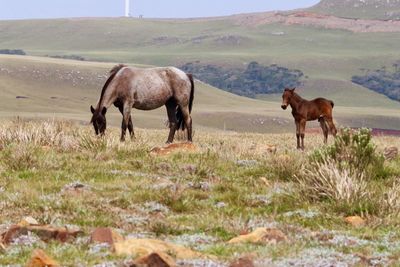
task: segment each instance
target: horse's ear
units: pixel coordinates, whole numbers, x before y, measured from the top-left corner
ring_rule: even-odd
[[[105,115],[107,111],[107,108],[105,107],[103,107],[102,111],[102,115]]]
[[[296,88],[293,88],[289,91],[294,92]]]
[[[90,109],[92,113],[93,115],[95,111],[95,110],[92,105],[91,107],[90,105]]]

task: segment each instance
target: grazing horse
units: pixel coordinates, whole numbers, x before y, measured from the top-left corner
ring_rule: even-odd
[[[131,138],[133,138],[134,134],[131,113],[131,109],[134,108],[141,110],[152,110],[165,105],[167,110],[170,130],[167,143],[172,143],[174,138],[175,132],[178,128],[187,129],[187,138],[190,143],[192,140],[192,120],[190,114],[192,109],[194,96],[194,84],[192,75],[184,72],[174,67],[169,67],[149,68],[145,69],[130,67],[121,64],[116,66],[110,71],[110,75],[103,87],[100,98],[97,104],[96,108],[90,107],[92,114],[91,122],[95,128],[96,135],[104,135],[106,128],[106,113],[109,107],[113,104],[117,107],[123,116],[121,128],[121,141],[125,140],[126,129],[128,128]]]
[[[304,140],[306,121],[318,120],[323,131],[324,137],[324,143],[327,143],[328,134],[329,130],[333,136],[336,136],[337,132],[336,128],[333,122],[332,114],[332,110],[334,106],[333,101],[322,98],[317,98],[313,100],[309,101],[302,98],[295,92],[295,88],[291,89],[286,88],[282,94],[283,101],[281,106],[285,111],[289,104],[292,109],[292,114],[295,120],[296,127],[297,147],[299,149],[304,149]],[[300,142],[300,137],[301,139],[301,145]]]

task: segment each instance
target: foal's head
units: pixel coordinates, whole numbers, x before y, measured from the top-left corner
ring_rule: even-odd
[[[286,88],[283,93],[282,98],[283,99],[281,107],[282,109],[286,110],[290,102],[290,101],[294,94],[295,88],[289,89],[290,88]]]
[[[106,119],[105,115],[107,111],[107,108],[105,107],[102,108],[102,110],[95,110],[92,105],[90,108],[92,113],[92,117],[91,122],[93,125],[97,136],[98,135],[104,135],[104,133],[106,129]]]

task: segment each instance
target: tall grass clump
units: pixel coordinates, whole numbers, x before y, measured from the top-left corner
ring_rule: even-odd
[[[308,198],[314,201],[325,200],[332,202],[343,203],[347,205],[353,205],[362,201],[368,197],[368,193],[367,189],[368,185],[365,176],[364,172],[360,171],[355,172],[351,172],[347,169],[343,168],[339,168],[335,162],[331,160],[326,160],[328,161],[316,162],[305,168],[297,179],[304,194]]]
[[[305,163],[303,157],[299,157],[299,155],[293,154],[282,154],[284,155],[279,155],[273,156],[268,159],[268,164],[271,168],[272,173],[275,177],[274,178],[285,181],[290,181],[295,175],[299,173]]]
[[[98,151],[102,151],[106,150],[107,146],[107,141],[105,137],[99,137],[87,134],[81,134],[79,138],[79,144],[80,148],[87,150]]]
[[[70,123],[62,121],[58,121],[50,120],[39,123],[32,121],[26,121],[17,118],[17,119],[0,129],[0,148],[3,148],[11,144],[28,144],[36,146],[48,146],[57,147],[58,149],[69,150],[75,148],[77,145],[72,135],[67,132],[72,128]]]
[[[7,147],[2,154],[1,160],[6,167],[11,170],[16,171],[20,171],[34,168],[38,166],[39,162],[39,152],[36,146],[28,144],[21,144],[17,145],[15,144],[7,146]]]
[[[313,202],[320,201],[325,201],[334,205],[333,207],[341,211],[350,213],[359,212],[376,213],[383,202],[381,197],[374,190],[371,181],[384,176],[385,171],[384,166],[384,159],[382,155],[378,153],[375,146],[372,142],[372,138],[371,131],[367,129],[354,130],[348,129],[342,129],[336,138],[333,145],[315,151],[310,157],[308,162],[300,173],[296,178],[299,183],[299,190],[301,197]]]

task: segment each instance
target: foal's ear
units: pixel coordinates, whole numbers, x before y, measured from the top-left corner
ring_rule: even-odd
[[[103,107],[102,111],[102,115],[105,115],[107,111],[107,108],[105,107]]]
[[[293,88],[289,91],[294,92],[296,88]]]
[[[90,109],[92,113],[93,115],[95,111],[95,110],[92,105],[91,107],[90,105]]]

